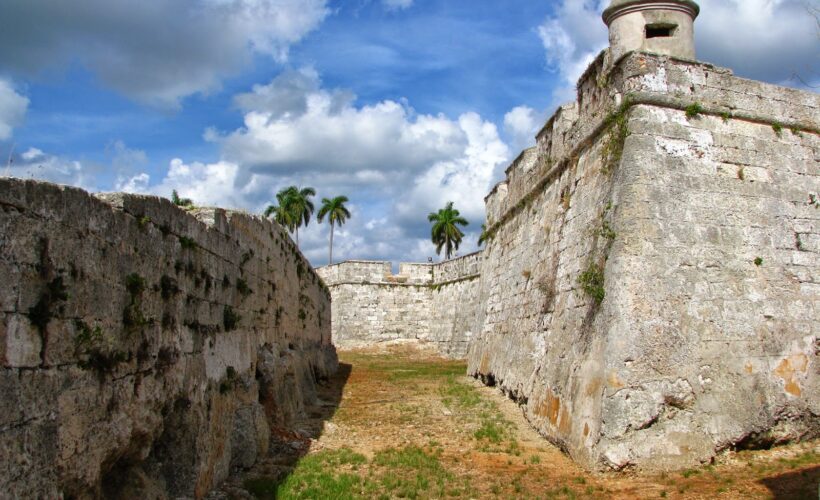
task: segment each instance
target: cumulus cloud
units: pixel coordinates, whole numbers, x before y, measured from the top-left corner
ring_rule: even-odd
[[[788,80],[795,74],[813,85],[820,83],[820,71],[818,67],[820,48],[816,20],[805,0],[697,0],[702,10],[695,24],[697,59],[731,68],[740,76],[776,83],[799,84],[797,80]],[[548,17],[537,29],[545,49],[548,66],[560,75],[564,85],[555,91],[556,102],[573,100],[575,83],[591,61],[608,43],[607,29],[599,16],[610,0],[563,0],[552,16]]]
[[[406,103],[387,100],[364,106],[356,106],[352,95],[342,91],[330,91],[320,88],[319,76],[311,70],[284,73],[268,85],[255,87],[251,93],[238,96],[235,101],[245,110],[244,127],[226,134],[210,130],[205,137],[222,145],[224,158],[248,167],[254,172],[280,174],[297,170],[301,172],[346,172],[361,175],[365,172],[391,171],[397,173],[412,174],[435,162],[456,156],[467,146],[467,136],[459,124],[442,115],[418,115]]]
[[[207,137],[221,146],[222,160],[211,163],[187,162],[182,159],[172,159],[163,178],[154,180],[142,172],[118,180],[118,189],[169,196],[172,188],[199,204],[241,208],[260,214],[278,190],[288,185],[311,186],[317,189],[317,207],[322,197],[348,195],[353,216],[334,236],[334,258],[425,259],[433,253],[426,216],[451,200],[471,222],[462,253],[473,249],[484,215],[483,198],[491,186],[494,173],[510,159],[510,149],[502,139],[496,126],[475,113],[466,113],[456,118],[416,114],[407,102],[388,100],[366,105],[357,104],[354,96],[342,90],[323,88],[315,70],[307,69],[285,73],[269,84],[255,87],[248,93],[236,96],[235,103],[245,114],[244,127],[227,133],[208,131]],[[328,226],[313,223],[299,231],[302,251],[316,264],[327,262]],[[510,121],[515,132],[522,132],[536,113],[526,107],[512,111]]]
[[[473,222],[473,229],[484,220],[484,197],[489,189],[495,168],[503,164],[510,158],[510,149],[499,137],[496,126],[474,113],[468,113],[461,116],[457,122],[466,135],[469,142],[461,155],[450,160],[437,162],[415,179],[412,190],[398,199],[396,210],[401,220],[410,221],[425,220],[427,214],[443,207],[446,202],[453,201],[455,205],[467,219]]]
[[[7,69],[28,74],[59,66],[66,66],[77,61],[96,73],[105,84],[136,100],[164,108],[176,107],[183,96],[216,90],[224,77],[237,73],[249,60],[254,51],[282,61],[287,58],[288,48],[316,27],[328,14],[326,0],[143,0],[136,2],[125,0],[85,0],[81,2],[54,2],[50,0],[4,0],[0,5],[0,18],[15,20],[0,31],[0,58]]]
[[[5,140],[10,138],[12,134],[13,128],[21,124],[26,113],[29,104],[29,100],[15,91],[10,82],[0,78],[0,140]]]

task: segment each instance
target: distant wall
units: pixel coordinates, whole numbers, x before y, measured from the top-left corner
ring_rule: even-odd
[[[271,427],[288,427],[315,397],[315,381],[335,371],[337,363],[330,335],[330,294],[282,229],[259,217],[217,209],[181,210],[162,198],[117,194],[91,195],[81,190],[44,183],[1,178],[0,189],[0,363],[0,491],[13,498],[140,497],[147,491],[199,498],[226,477],[232,467],[248,467],[267,451]]]
[[[342,348],[353,348],[393,342],[416,342],[433,348],[443,355],[453,357],[464,357],[471,336],[478,304],[477,289],[481,253],[476,253],[437,264],[400,263],[398,275],[393,275],[390,262],[350,261],[316,269],[330,289],[333,301],[332,330],[335,344]]]

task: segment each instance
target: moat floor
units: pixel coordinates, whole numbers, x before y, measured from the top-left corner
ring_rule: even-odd
[[[592,498],[734,498],[817,499],[820,480],[820,441],[762,451],[746,451],[722,455],[715,464],[676,473],[643,475],[625,473],[589,474],[530,428],[516,404],[464,375],[466,364],[437,358],[405,348],[379,352],[341,352],[342,367],[338,375],[320,388],[321,406],[309,409],[310,418],[299,425],[299,432],[276,435],[270,456],[250,470],[236,474],[208,497],[213,499],[284,498]]]

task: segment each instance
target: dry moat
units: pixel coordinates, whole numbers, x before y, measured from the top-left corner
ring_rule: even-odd
[[[270,456],[248,471],[231,477],[220,489],[209,494],[211,499],[280,498],[707,498],[815,499],[820,478],[820,443],[816,441],[762,451],[735,451],[723,453],[712,465],[670,473],[646,475],[626,473],[590,474],[534,432],[524,419],[519,408],[494,388],[487,388],[465,376],[464,362],[445,360],[407,348],[382,351],[341,352],[339,373],[321,388],[320,405],[310,410],[310,419],[297,424],[297,433],[286,432],[275,436]]]

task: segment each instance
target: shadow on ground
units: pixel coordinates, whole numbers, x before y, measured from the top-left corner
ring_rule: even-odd
[[[814,466],[769,477],[760,480],[760,483],[766,486],[772,494],[772,498],[776,500],[810,499],[812,500],[820,498],[820,466]]]
[[[207,496],[207,500],[238,499],[275,499],[277,490],[295,468],[299,460],[308,453],[312,441],[320,437],[325,428],[325,423],[332,418],[340,406],[344,390],[352,370],[352,364],[340,363],[336,373],[328,379],[317,384],[317,399],[316,404],[306,407],[305,417],[296,421],[287,429],[272,429],[269,453],[249,470],[234,473],[217,489]]]

